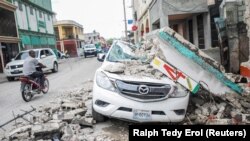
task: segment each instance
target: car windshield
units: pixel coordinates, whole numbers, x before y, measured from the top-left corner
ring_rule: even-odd
[[[21,52],[16,56],[15,60],[24,60],[29,56],[29,52]],[[38,58],[38,51],[35,51],[35,52],[36,57],[34,58]]]
[[[124,42],[118,42],[116,43],[115,43],[111,49],[107,58],[108,61],[113,62],[118,62],[134,60],[139,60],[143,59],[141,58],[134,53],[137,47],[131,44]]]
[[[95,48],[95,45],[85,45],[85,48]]]

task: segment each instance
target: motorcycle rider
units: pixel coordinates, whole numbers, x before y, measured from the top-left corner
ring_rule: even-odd
[[[35,57],[36,57],[36,52],[33,50],[31,50],[27,53],[29,53],[29,57],[26,58],[23,65],[23,72],[25,76],[30,76],[34,78],[38,78],[39,83],[41,87],[39,88],[43,89],[44,85],[44,81],[45,81],[43,72],[38,71],[36,70],[36,66],[41,66],[39,67],[45,68],[46,66],[39,62],[38,61]]]

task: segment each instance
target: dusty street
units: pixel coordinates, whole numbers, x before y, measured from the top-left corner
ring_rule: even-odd
[[[20,91],[20,83],[19,81],[11,82],[7,82],[0,84],[0,125],[13,118],[13,116],[12,111],[16,114],[23,113],[19,110],[21,109],[23,110],[27,110],[31,109],[31,106],[36,107],[43,104],[47,103],[51,100],[56,97],[63,91],[74,88],[75,87],[80,87],[82,83],[93,78],[95,71],[101,64],[102,63],[99,63],[95,57],[93,58],[82,59],[77,58],[73,59],[63,60],[61,64],[59,64],[59,72],[54,74],[52,73],[48,73],[48,78],[50,82],[50,88],[49,93],[45,95],[41,94],[42,95],[37,95],[33,98],[31,102],[27,103],[22,99]]]

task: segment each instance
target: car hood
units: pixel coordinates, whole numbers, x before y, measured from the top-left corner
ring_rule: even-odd
[[[12,66],[13,65],[22,65],[24,62],[24,60],[15,60],[10,62],[6,65]]]
[[[110,78],[126,81],[135,82],[141,82],[152,83],[165,84],[169,84],[174,86],[176,85],[173,81],[166,77],[163,77],[160,79],[153,78],[144,76],[132,75],[130,76],[122,74],[116,73],[111,73],[104,70],[105,67],[110,64],[114,65],[117,63],[109,62],[104,62],[103,65],[96,71],[101,71],[103,72]]]

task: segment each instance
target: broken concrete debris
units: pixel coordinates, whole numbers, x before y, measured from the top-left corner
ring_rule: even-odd
[[[200,91],[197,95],[192,95],[191,98],[185,120],[184,119],[183,124],[210,124],[208,125],[220,124],[224,125],[229,124],[234,124],[232,125],[239,124],[245,124],[249,125],[250,123],[250,117],[249,108],[245,104],[250,102],[249,97],[250,99],[250,96],[243,97],[236,94],[229,94],[224,97],[215,96],[209,97],[207,96],[206,92]]]
[[[85,89],[79,89],[77,90],[68,91],[66,95],[62,95],[62,99],[55,99],[54,103],[61,103],[59,108],[55,108],[58,110],[50,110],[54,108],[52,106],[49,110],[47,107],[52,104],[44,105],[44,108],[41,107],[37,109],[35,113],[32,113],[35,117],[32,122],[33,124],[28,123],[20,124],[7,134],[0,140],[60,140],[64,141],[75,140],[80,140],[95,141],[99,140],[104,141],[117,141],[120,139],[114,136],[101,132],[100,134],[96,134],[95,126],[95,122],[91,115],[91,99],[86,99],[85,103],[80,106],[76,106],[73,111],[73,108],[67,109],[63,108],[63,103],[71,103],[71,99],[73,103],[82,101],[83,100],[75,101],[74,96],[78,97],[80,95],[87,98],[91,91],[85,91]],[[191,95],[191,99],[185,120],[184,119],[183,124],[211,124],[209,125],[218,124],[250,124],[250,109],[248,103],[250,103],[250,97],[243,97],[236,94],[225,95],[224,97],[220,97],[208,94],[207,91],[200,91],[195,95]],[[123,129],[128,127],[126,126],[119,132],[122,135],[127,134]],[[67,117],[69,119],[64,121],[65,115],[72,115]],[[125,140],[127,140],[127,136],[124,136]],[[116,124],[112,126],[114,126],[120,126]],[[116,130],[121,128],[117,127]]]
[[[84,88],[78,89],[73,89],[63,93],[61,97],[57,98],[46,105],[40,107],[34,112],[31,114],[35,117],[30,118],[30,122],[23,122],[23,124],[19,124],[10,131],[6,133],[4,137],[0,137],[0,140],[40,140],[42,141],[47,140],[60,141],[58,140],[65,141],[71,141],[84,140],[88,141],[95,140],[100,140],[102,135],[94,134],[94,124],[95,122],[92,117],[91,110],[89,104],[91,104],[91,99],[87,98],[91,95],[92,87],[92,82],[87,82],[84,84]],[[103,140],[107,141],[113,139],[107,135]],[[83,97],[87,97],[83,102]],[[87,106],[85,105],[85,101],[89,105]]]

